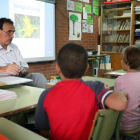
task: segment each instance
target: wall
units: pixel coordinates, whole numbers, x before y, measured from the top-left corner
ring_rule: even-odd
[[[97,49],[98,37],[98,16],[94,16],[94,23],[93,28],[94,26],[93,33],[82,33],[82,39],[79,41],[69,41],[69,11],[67,11],[67,0],[57,0],[56,9],[56,50],[58,54],[59,49],[65,44],[69,42],[73,42],[79,44],[83,46],[87,49]],[[55,64],[56,62],[45,62],[41,63],[29,64],[30,69],[30,73],[36,72],[40,72],[40,73],[44,74],[47,79],[51,79],[49,78],[52,77],[50,76],[58,74],[56,73]],[[91,64],[90,67],[87,73],[84,74],[86,75],[91,75]],[[80,2],[82,1],[76,0],[72,0],[75,1]],[[89,3],[83,3],[83,7],[85,4],[89,4]],[[91,4],[91,0],[90,1],[90,5]]]

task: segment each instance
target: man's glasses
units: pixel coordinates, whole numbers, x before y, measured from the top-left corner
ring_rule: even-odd
[[[3,31],[2,29],[3,32],[10,36],[11,35],[15,35],[15,31],[11,30],[7,31]]]

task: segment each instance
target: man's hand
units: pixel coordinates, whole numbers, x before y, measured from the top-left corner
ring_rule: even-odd
[[[0,67],[0,73],[3,74],[7,74],[18,75],[20,71],[19,66],[18,65],[14,63],[15,64],[10,64],[6,66]]]

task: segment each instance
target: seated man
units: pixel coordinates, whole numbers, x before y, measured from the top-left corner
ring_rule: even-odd
[[[36,127],[40,130],[40,134],[46,137],[49,137],[50,140],[87,140],[89,135],[92,124],[95,114],[99,109],[104,108],[109,108],[121,111],[127,107],[127,97],[126,99],[127,94],[122,92],[120,94],[116,93],[109,89],[105,89],[105,84],[101,82],[97,81],[85,81],[85,82],[80,79],[84,73],[88,70],[89,65],[88,64],[88,56],[86,50],[81,46],[77,44],[73,43],[68,43],[61,48],[58,54],[58,58],[56,66],[57,71],[61,77],[61,81],[57,83],[54,87],[46,89],[41,95],[37,106],[36,113],[35,121]],[[50,130],[50,136],[48,135]]]
[[[38,73],[33,73],[28,75],[29,71],[29,69],[28,65],[24,60],[19,50],[15,44],[11,43],[13,38],[14,38],[15,28],[12,21],[9,19],[5,18],[1,18],[0,21],[0,75],[12,75],[24,77],[34,80],[32,81],[34,82],[28,83],[26,85],[38,87],[47,89],[46,88],[46,84],[47,80],[46,79],[43,75],[44,74]]]

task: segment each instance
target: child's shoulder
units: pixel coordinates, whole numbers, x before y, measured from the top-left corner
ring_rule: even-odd
[[[103,85],[105,84],[99,81],[84,81],[85,85],[87,85],[93,88],[94,86],[96,88],[98,86]]]

